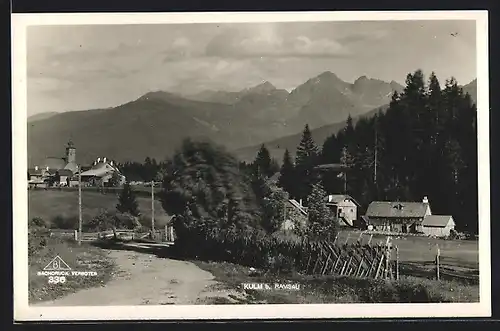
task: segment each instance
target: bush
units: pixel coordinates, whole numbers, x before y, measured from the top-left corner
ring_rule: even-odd
[[[132,215],[128,213],[114,213],[107,211],[103,211],[98,215],[96,216],[88,222],[85,226],[85,230],[96,231],[104,231],[111,230],[115,231],[120,228],[133,229],[140,228],[141,226],[137,217]]]
[[[56,229],[71,229],[73,230],[78,228],[79,220],[77,216],[64,217],[60,215],[59,215],[52,218],[51,223],[51,228]]]
[[[43,219],[39,218],[33,218],[28,224],[28,256],[33,256],[38,252],[46,247],[49,234],[47,223]]]

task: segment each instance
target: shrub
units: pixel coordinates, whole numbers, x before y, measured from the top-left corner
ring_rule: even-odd
[[[77,229],[78,227],[79,220],[77,216],[64,217],[60,215],[59,215],[52,218],[51,223],[51,228],[58,229]]]
[[[128,213],[114,213],[107,211],[103,211],[86,224],[85,229],[93,231],[100,231],[113,230],[115,239],[117,237],[116,230],[122,228],[132,229],[141,227],[137,217],[132,215]]]
[[[44,248],[47,244],[47,239],[49,235],[49,230],[48,232],[47,223],[43,219],[39,218],[33,218],[28,224],[28,256],[32,256]]]
[[[128,213],[134,216],[139,216],[140,214],[137,201],[135,192],[127,181],[124,185],[119,197],[119,201],[116,207],[119,213]]]
[[[312,187],[311,194],[309,198],[308,217],[308,222],[307,233],[310,237],[327,240],[331,240],[336,237],[337,229],[337,221],[334,217],[330,209],[326,204],[325,199],[326,193],[321,184],[317,184]]]

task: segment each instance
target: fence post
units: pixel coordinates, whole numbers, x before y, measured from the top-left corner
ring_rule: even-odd
[[[397,245],[395,246],[396,252],[396,280],[399,280],[399,249]]]
[[[385,251],[385,255],[386,255],[385,259],[385,263],[384,278],[387,279],[388,277],[390,261],[391,254],[390,253],[390,245],[389,247],[390,238],[388,235],[387,237]]]
[[[74,230],[74,237],[75,241],[78,241],[78,231],[76,230]]]
[[[361,241],[363,233],[361,231],[360,234],[357,240],[358,243],[361,244]]]
[[[436,244],[437,249],[436,256],[436,277],[439,282],[440,279],[440,260],[439,262],[440,256],[440,250],[438,244]]]
[[[371,234],[368,242],[367,244],[369,247],[373,238],[373,234]]]

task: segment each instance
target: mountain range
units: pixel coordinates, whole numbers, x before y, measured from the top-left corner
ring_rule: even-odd
[[[270,152],[271,157],[275,158],[280,163],[287,148],[293,157],[302,136],[302,132],[298,132],[298,133],[278,138],[264,143],[266,147]],[[325,139],[333,133],[337,133],[345,127],[346,120],[344,120],[339,122],[327,125],[311,130],[312,137],[317,144],[321,146]],[[249,146],[238,149],[233,152],[238,158],[247,162],[254,160],[256,155],[262,144],[258,144],[253,146]],[[471,97],[474,103],[477,103],[477,79],[475,79],[468,84],[461,86],[464,93],[468,93]],[[353,117],[353,123],[355,124],[360,118],[364,117],[368,118],[376,114],[379,110],[384,111],[388,108],[388,104],[385,104],[366,113]]]
[[[352,83],[345,82],[331,72],[327,71],[306,81],[290,92],[276,88],[269,81],[237,92],[215,91],[205,91],[195,94],[181,95],[163,91],[150,92],[137,99],[113,108],[38,114],[28,118],[28,164],[33,165],[40,164],[47,156],[58,156],[64,153],[64,145],[71,137],[77,149],[77,160],[84,164],[103,156],[120,161],[142,161],[148,156],[160,160],[171,155],[186,137],[205,139],[224,145],[244,159],[253,158],[255,148],[266,141],[277,147],[272,150],[276,157],[286,148],[294,149],[296,140],[306,123],[313,129],[313,137],[320,140],[342,127],[349,113],[355,120],[361,116],[369,116],[374,109],[387,105],[394,91],[402,91],[404,87],[394,81],[388,82],[363,76]]]

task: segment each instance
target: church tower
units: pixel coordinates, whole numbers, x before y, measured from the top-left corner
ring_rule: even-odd
[[[75,148],[73,143],[70,139],[67,145],[66,150],[66,162],[69,163],[76,163],[76,148]]]

